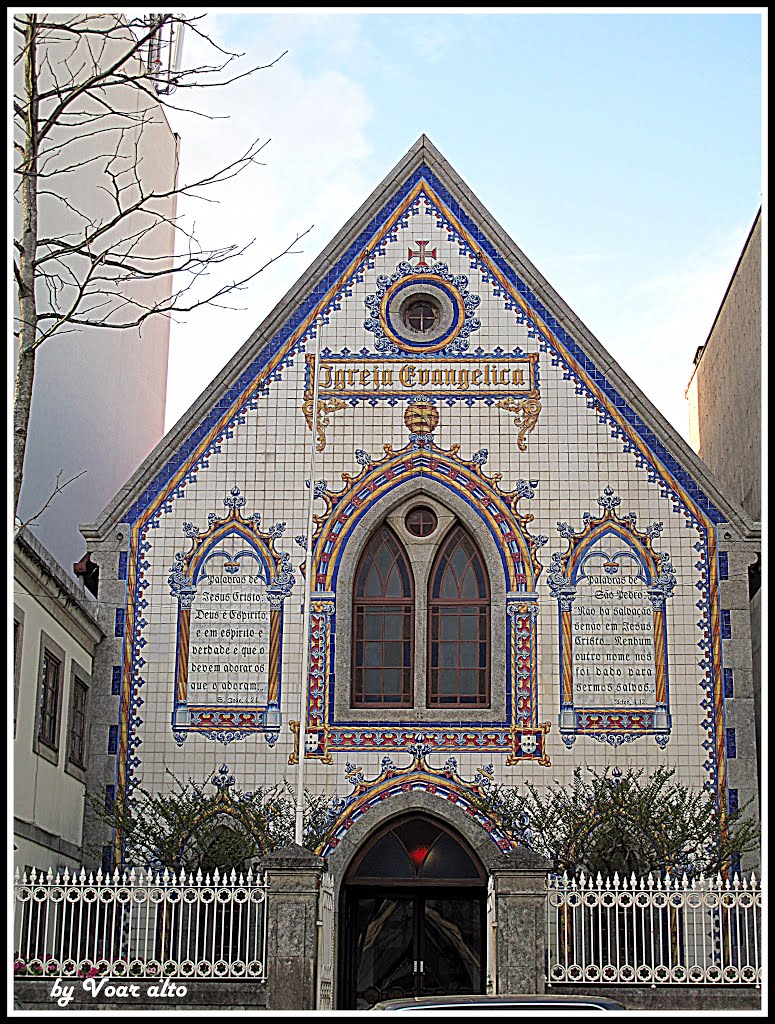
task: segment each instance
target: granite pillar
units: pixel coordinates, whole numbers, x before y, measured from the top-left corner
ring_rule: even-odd
[[[503,856],[492,870],[492,881],[495,900],[496,934],[495,965],[495,991],[499,994],[524,994],[543,993],[545,984],[546,930],[546,878],[551,866],[548,860],[524,848],[519,848]]]
[[[324,860],[294,843],[266,856],[262,862],[268,873],[268,930],[267,941],[268,1009],[314,1010],[316,1006],[316,974],[319,890],[324,869]]]

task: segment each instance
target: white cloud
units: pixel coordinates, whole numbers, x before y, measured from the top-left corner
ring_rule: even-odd
[[[688,405],[684,395],[692,372],[695,352],[706,340],[747,236],[751,224],[739,225],[725,235],[717,234],[707,239],[687,256],[683,269],[669,274],[658,273],[634,286],[623,296],[619,312],[622,322],[609,325],[606,330],[607,348],[623,368],[678,431],[688,440]]]
[[[284,250],[297,234],[315,224],[309,235],[297,246],[304,254],[285,257],[224,304],[244,308],[243,313],[201,308],[173,327],[169,370],[167,427],[176,421],[366,197],[373,183],[363,168],[371,152],[367,132],[374,113],[363,88],[333,65],[309,73],[290,52],[276,66],[222,89],[198,94],[197,108],[220,120],[203,120],[183,113],[170,117],[181,136],[181,180],[194,180],[239,155],[256,137],[271,141],[259,157],[267,166],[251,168],[213,192],[218,204],[182,198],[177,209],[183,224],[196,227],[197,236],[207,247],[225,244],[243,245],[256,239],[239,266],[215,268],[206,283],[208,288],[254,269]],[[250,52],[252,64],[283,52],[274,34],[287,38],[284,21],[277,19],[274,32],[261,34],[261,53]],[[202,41],[188,37],[183,62],[191,65],[213,55],[204,55]],[[191,107],[194,97],[179,91],[172,101]]]
[[[256,137],[272,140],[262,155],[266,167],[254,167],[219,191],[219,205],[180,203],[179,213],[196,220],[199,236],[207,245],[255,241],[245,266],[256,267],[283,250],[296,234],[315,224],[312,233],[302,241],[303,255],[284,257],[232,300],[245,311],[199,310],[173,329],[168,392],[168,427],[177,420],[363,201],[388,168],[371,166],[372,142],[379,127],[368,93],[369,76],[350,70],[380,56],[374,19],[366,15],[306,11],[240,20],[241,36],[229,15],[206,19],[218,39],[237,37],[232,47],[246,51],[245,67],[269,62],[287,48],[289,52],[276,66],[222,90],[208,90],[195,101],[203,111],[229,120],[207,121],[177,114],[174,125],[182,137],[182,175],[190,178],[239,154]],[[634,261],[629,285],[599,245],[582,239],[565,258],[558,274],[549,270],[553,258],[539,259],[538,266],[669,421],[688,437],[686,389],[696,348],[705,341],[750,226],[745,224],[726,234],[703,240],[677,270],[664,275],[659,264],[645,270]],[[409,53],[421,47],[428,61],[454,43],[461,29],[455,19],[433,18],[434,33],[417,32],[427,22],[418,16],[406,40]],[[201,41],[189,34],[182,55],[187,67],[204,59]],[[191,106],[194,99],[180,92],[172,100]],[[665,265],[675,265],[674,253],[665,253]],[[382,72],[391,56],[382,54]]]

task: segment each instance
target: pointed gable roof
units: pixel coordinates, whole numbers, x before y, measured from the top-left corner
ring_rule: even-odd
[[[726,498],[706,466],[652,404],[545,279],[426,137],[422,135],[373,192],[133,475],[94,524],[80,527],[86,539],[102,537],[115,522],[134,522],[151,504],[166,500],[211,450],[248,399],[272,380],[273,371],[356,270],[370,246],[391,226],[419,190],[431,195],[493,280],[508,288],[522,312],[567,367],[585,395],[604,411],[600,421],[621,437],[637,459],[649,465],[665,491],[680,494],[709,522],[729,522],[744,536],[753,537],[759,529],[735,503]]]

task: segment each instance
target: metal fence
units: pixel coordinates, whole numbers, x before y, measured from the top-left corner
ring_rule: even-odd
[[[547,932],[548,954],[547,977],[549,983],[674,984],[760,984],[761,887],[754,874],[747,878],[670,878],[634,878],[593,879],[582,874],[578,880],[550,875],[547,884]]]
[[[197,875],[139,872],[41,874],[33,870],[29,875],[16,872],[14,891],[14,973],[24,978],[83,977],[95,974],[144,979],[244,979],[262,982],[267,979],[267,878],[263,873]],[[754,874],[749,877],[619,879],[551,877],[547,880],[547,983],[760,985],[761,886]],[[332,879],[326,875],[320,892],[317,1003],[326,1009],[332,1004],[334,895]]]
[[[266,925],[267,877],[250,869],[244,874],[193,875],[128,871],[121,874],[88,874],[83,869],[78,873],[15,873],[14,972],[17,977],[33,978],[109,975],[115,978],[157,978],[266,981]]]

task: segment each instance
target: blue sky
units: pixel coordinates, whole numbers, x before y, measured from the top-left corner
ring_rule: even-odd
[[[179,210],[206,245],[255,239],[246,268],[262,264],[312,224],[299,255],[285,256],[233,301],[240,311],[200,310],[172,327],[167,426],[173,425],[354,211],[424,131],[549,282],[679,431],[689,436],[685,393],[696,348],[704,342],[761,200],[761,8],[676,12],[546,13],[546,9],[430,11],[401,9],[267,9],[210,15],[201,24],[222,46],[246,53],[237,68],[266,63],[289,51],[275,67],[196,100],[198,109],[230,119],[214,121],[173,113],[170,121],[181,136],[181,180],[237,153],[254,137],[271,139],[258,166],[220,190],[218,205],[181,203]],[[183,65],[199,58],[199,43],[191,34],[184,41]],[[171,101],[193,107],[195,96],[178,94]]]

